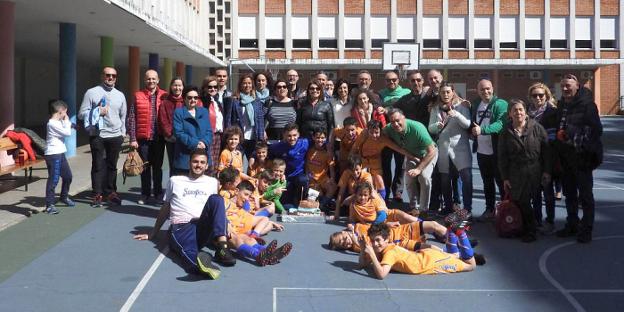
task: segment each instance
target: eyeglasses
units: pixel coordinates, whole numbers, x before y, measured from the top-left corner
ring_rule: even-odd
[[[421,82],[424,80],[421,78],[417,78],[415,79],[411,79],[411,82]]]
[[[201,97],[197,96],[186,96],[186,99],[189,100],[197,100]]]
[[[287,89],[287,86],[285,85],[277,85],[276,84],[275,89]]]
[[[319,91],[322,89],[319,87],[311,87],[307,89],[310,91]]]
[[[385,79],[387,83],[388,82],[397,82],[398,80],[398,78],[391,78],[389,79]]]
[[[541,98],[545,97],[545,93],[535,93],[530,95],[534,98],[539,98],[537,97]]]
[[[217,89],[218,88],[217,85],[210,85],[206,86],[206,89]]]
[[[108,78],[109,77],[116,78],[117,76],[117,74],[113,74],[105,73],[104,76]]]

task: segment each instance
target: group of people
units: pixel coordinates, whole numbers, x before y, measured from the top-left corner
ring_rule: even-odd
[[[594,210],[592,171],[602,162],[601,123],[590,90],[582,87],[575,75],[566,75],[560,80],[563,96],[558,102],[543,82],[530,85],[527,100],[497,98],[491,80],[481,79],[476,86],[479,98],[472,102],[462,99],[438,70],[408,72],[409,89],[401,86],[397,71],[385,72],[385,88],[376,92],[371,89],[372,75],[364,69],[358,75],[357,87],[343,79],[331,80],[321,71],[302,88],[296,70],[288,70],[285,79],[274,79],[270,73],[241,74],[234,90],[227,89],[228,70],[219,68],[198,87],[185,85],[180,76],[170,80],[168,92],[160,89],[157,71],[145,71],[145,88],[135,93],[130,104],[115,86],[117,71],[112,67],[103,68],[101,84],[87,91],[78,114],[89,134],[92,157],[93,207],[100,207],[105,199],[114,205],[122,203],[116,191],[116,164],[125,134],[147,164],[141,176],[141,196],[137,204],[155,203],[163,206],[152,235],[139,234],[138,239],[152,238],[168,216],[172,222],[171,243],[193,269],[218,277],[202,247],[211,240],[216,248],[215,259],[226,266],[235,263],[230,248],[262,265],[274,264],[291,252],[292,244],[265,243],[262,237],[271,231],[285,229],[268,218],[297,208],[311,187],[320,192],[318,202],[330,219],[348,215],[349,221],[367,227],[330,240],[334,247],[359,249],[361,264],[372,263],[376,276],[383,277],[392,268],[409,266],[388,264],[384,250],[406,248],[414,251],[428,245],[420,238],[427,232],[446,243],[446,251],[462,261],[442,265],[447,272],[474,269],[475,260],[463,226],[471,218],[473,192],[472,169],[474,152],[484,186],[485,212],[477,220],[493,220],[497,186],[500,198],[514,201],[522,210],[525,242],[535,241],[538,229],[545,233],[554,232],[555,185],[562,183],[568,215],[565,227],[557,232],[558,237],[576,235],[579,242],[591,242]],[[389,248],[398,228],[406,228],[404,233],[416,233],[405,245]],[[391,201],[402,201],[404,188],[408,194],[410,214],[386,208]],[[49,133],[67,121],[61,105],[55,105]],[[166,149],[171,173],[165,190],[162,186],[162,169]],[[422,224],[444,216],[448,228]],[[57,177],[47,191],[52,203],[60,169],[53,169]],[[546,204],[546,219],[542,221],[542,193]],[[407,261],[426,261],[410,254]],[[57,168],[56,159],[51,156],[49,167]],[[578,216],[579,199],[583,209],[582,221]],[[440,268],[427,268],[417,272],[434,272]],[[64,192],[60,199],[72,203]],[[438,253],[432,258],[447,257]]]

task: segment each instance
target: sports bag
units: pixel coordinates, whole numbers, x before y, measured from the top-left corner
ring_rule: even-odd
[[[521,235],[523,231],[522,215],[519,207],[511,200],[510,195],[505,195],[504,199],[496,205],[496,216],[495,223],[496,231],[499,237],[506,237],[504,238],[515,237]]]
[[[138,176],[143,172],[145,163],[144,163],[136,149],[132,149],[128,154],[126,159],[123,165],[123,181],[124,185],[127,176]]]

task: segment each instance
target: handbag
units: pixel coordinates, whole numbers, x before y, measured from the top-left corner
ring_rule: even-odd
[[[124,185],[127,176],[137,176],[143,173],[144,167],[147,162],[143,162],[137,150],[133,148],[128,154],[126,159],[123,165],[123,181]]]

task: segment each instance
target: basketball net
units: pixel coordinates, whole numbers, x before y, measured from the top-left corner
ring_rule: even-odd
[[[403,81],[407,79],[407,72],[404,68],[405,65],[403,64],[398,64],[400,65],[396,65],[400,80]]]

